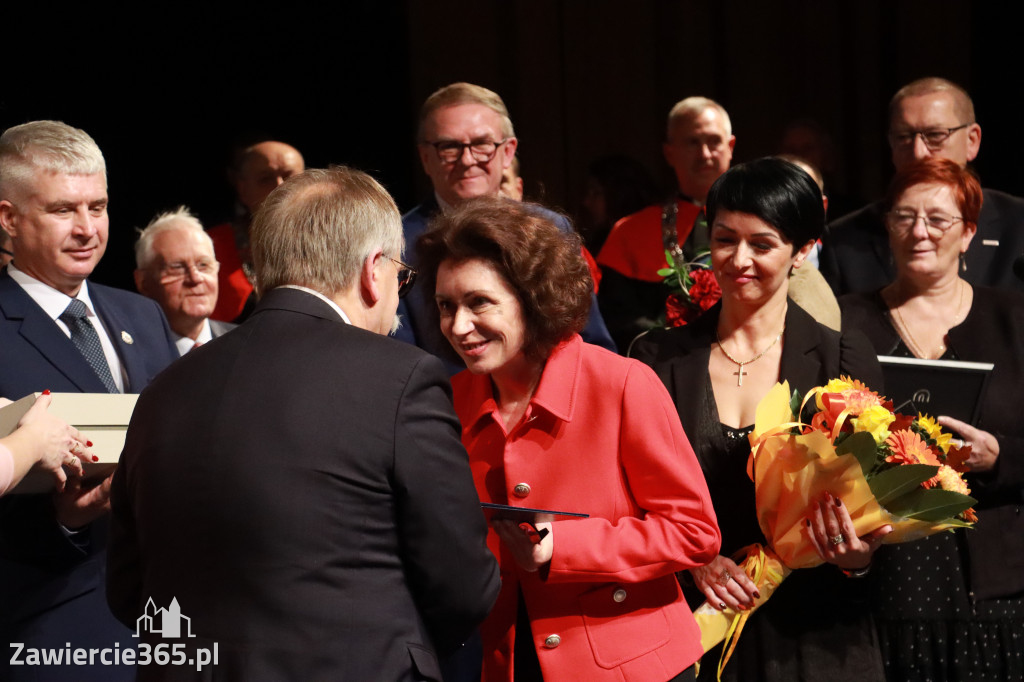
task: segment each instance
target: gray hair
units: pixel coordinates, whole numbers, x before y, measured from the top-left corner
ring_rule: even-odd
[[[676,103],[669,112],[667,122],[667,137],[671,138],[673,128],[679,121],[697,117],[709,108],[715,109],[722,117],[726,135],[731,137],[732,133],[731,120],[726,110],[718,103],[708,98],[699,96],[691,96]]]
[[[8,198],[18,187],[30,181],[37,170],[73,175],[91,175],[103,173],[106,181],[106,166],[102,153],[93,139],[82,130],[58,121],[43,120],[30,122],[9,128],[0,137],[0,198]]]
[[[288,179],[270,194],[254,217],[251,229],[252,256],[256,274],[256,289],[261,295],[277,287],[290,284],[308,287],[329,296],[348,289],[359,275],[363,262],[377,249],[382,249],[385,255],[401,259],[404,241],[400,214],[394,201],[385,189],[368,174],[343,166],[333,166],[328,169],[309,169]]]
[[[453,106],[472,104],[482,105],[497,113],[501,120],[501,131],[503,136],[507,138],[515,137],[514,129],[506,105],[498,94],[486,88],[469,83],[458,82],[440,88],[429,96],[422,106],[419,114],[418,139],[420,143],[426,142],[423,132],[426,122],[434,112],[440,109]]]
[[[183,205],[174,210],[159,214],[144,228],[139,231],[139,236],[135,246],[136,267],[141,270],[149,266],[155,257],[153,250],[153,243],[156,237],[161,233],[176,229],[194,232],[200,235],[209,246],[212,253],[214,248],[212,240],[206,232],[200,221]]]

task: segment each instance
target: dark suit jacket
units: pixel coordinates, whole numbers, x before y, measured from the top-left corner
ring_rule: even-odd
[[[264,295],[252,316],[240,328],[187,354],[152,384],[139,399],[112,492],[113,523],[108,572],[108,597],[114,614],[133,627],[150,597],[159,608],[177,599],[197,638],[189,644],[220,647],[217,674],[240,680],[382,680],[439,679],[435,651],[446,652],[460,644],[489,611],[500,587],[496,561],[485,545],[486,531],[442,366],[434,357],[403,343],[345,324],[327,304],[306,292],[278,288]],[[148,669],[145,676],[162,680],[159,669]],[[173,674],[201,676],[178,669]]]
[[[420,283],[400,303],[398,313],[402,316],[403,326],[394,336],[399,339],[424,349],[442,359],[450,376],[466,368],[464,364],[440,331],[433,294]],[[402,217],[407,253],[406,258],[413,267],[417,266],[415,247],[417,240],[427,229],[430,221],[439,210],[435,197],[416,207]],[[596,296],[594,294],[586,327],[579,333],[586,342],[606,348],[615,352],[616,348],[599,310]],[[564,216],[540,206],[535,206],[540,216],[552,222],[563,232],[570,232],[572,228]]]
[[[883,204],[879,201],[835,221],[827,227],[822,239],[823,246],[820,258],[820,269],[836,295],[874,291],[890,283],[895,277],[888,235],[882,219]],[[962,276],[973,285],[1024,290],[1024,282],[1013,274],[1013,263],[1024,251],[1024,199],[986,188],[977,232],[965,256],[966,270]]]
[[[971,493],[978,501],[976,508],[979,520],[974,529],[962,533],[967,549],[965,560],[970,566],[964,573],[974,597],[980,599],[1009,596],[1024,591],[1024,465],[1024,424],[1019,410],[1024,402],[1024,294],[1004,290],[975,288],[973,305],[963,323],[948,330],[948,345],[959,360],[995,363],[985,391],[977,427],[993,434],[999,443],[1000,453],[995,470],[986,473],[968,474],[967,478]],[[861,330],[867,335],[878,354],[894,355],[901,341],[887,314],[888,309],[878,292],[842,296],[843,325]]]
[[[110,614],[102,591],[108,519],[98,520],[69,540],[56,522],[49,495],[9,495],[0,500],[0,625],[9,642],[25,642],[28,647],[62,647],[69,641],[72,647],[112,647],[117,640],[126,649],[135,645],[129,634]],[[4,270],[0,274],[0,396],[16,399],[37,391],[106,393],[107,389],[66,335]],[[140,392],[154,376],[178,357],[166,319],[156,303],[137,294],[89,283],[89,295],[125,367],[128,377],[127,392]],[[48,667],[50,678],[64,674],[70,679],[133,679],[133,668],[96,667],[92,670],[75,666]],[[10,656],[0,658],[0,679],[15,679],[16,675],[34,676],[33,668],[17,667],[6,669]]]

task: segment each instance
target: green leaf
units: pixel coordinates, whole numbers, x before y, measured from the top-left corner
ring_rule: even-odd
[[[790,403],[790,407],[791,413],[799,418],[799,411],[802,401],[802,397],[798,389],[794,389],[793,392]]]
[[[879,504],[888,508],[888,503],[902,495],[914,490],[923,482],[934,476],[938,470],[938,466],[919,464],[897,466],[880,472],[868,478],[869,485]]]
[[[658,269],[657,274],[658,276],[663,278],[671,276],[676,273],[673,269],[669,268]]]
[[[836,455],[853,454],[857,459],[865,476],[875,468],[878,460],[878,448],[872,435],[867,432],[858,432],[852,434],[836,447]]]
[[[936,488],[928,489],[918,488],[885,505],[888,511],[899,516],[930,522],[937,522],[952,518],[975,504],[975,499],[963,494]]]

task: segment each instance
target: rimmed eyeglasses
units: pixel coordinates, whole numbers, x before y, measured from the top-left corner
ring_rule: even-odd
[[[922,215],[912,211],[902,210],[893,210],[886,214],[889,227],[894,231],[901,234],[910,232],[919,220],[923,220],[930,233],[940,236],[946,232],[955,224],[964,220],[961,216],[953,216],[939,212]]]
[[[917,137],[920,136],[929,150],[933,151],[940,150],[953,133],[973,125],[973,123],[967,123],[956,127],[921,130],[911,130],[892,131],[889,135],[890,143],[895,147],[908,147],[913,145]]]
[[[490,161],[495,155],[498,148],[510,140],[510,136],[496,142],[491,140],[476,140],[466,143],[449,140],[422,143],[433,147],[439,159],[444,163],[453,163],[462,158],[465,149],[469,148],[472,158],[477,162],[481,163]]]
[[[397,259],[387,257],[398,266],[398,281],[399,285],[398,294],[398,298],[403,298],[412,288],[416,280],[417,272],[413,267]]]

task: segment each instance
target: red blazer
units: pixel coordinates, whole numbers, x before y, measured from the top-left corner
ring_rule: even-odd
[[[521,506],[587,513],[590,519],[557,521],[553,527],[554,554],[547,574],[522,572],[492,530],[487,539],[501,566],[502,590],[490,615],[481,628],[484,646],[483,681],[511,680],[518,592],[522,590],[533,629],[534,643],[545,679],[585,679],[590,681],[667,680],[687,668],[702,655],[698,628],[676,582],[674,572],[709,562],[719,551],[720,535],[706,484],[668,393],[649,367],[588,344],[576,336],[554,349],[521,423],[507,435],[502,425],[488,376],[463,372],[452,379],[456,410],[463,425],[463,436],[480,500]]]

